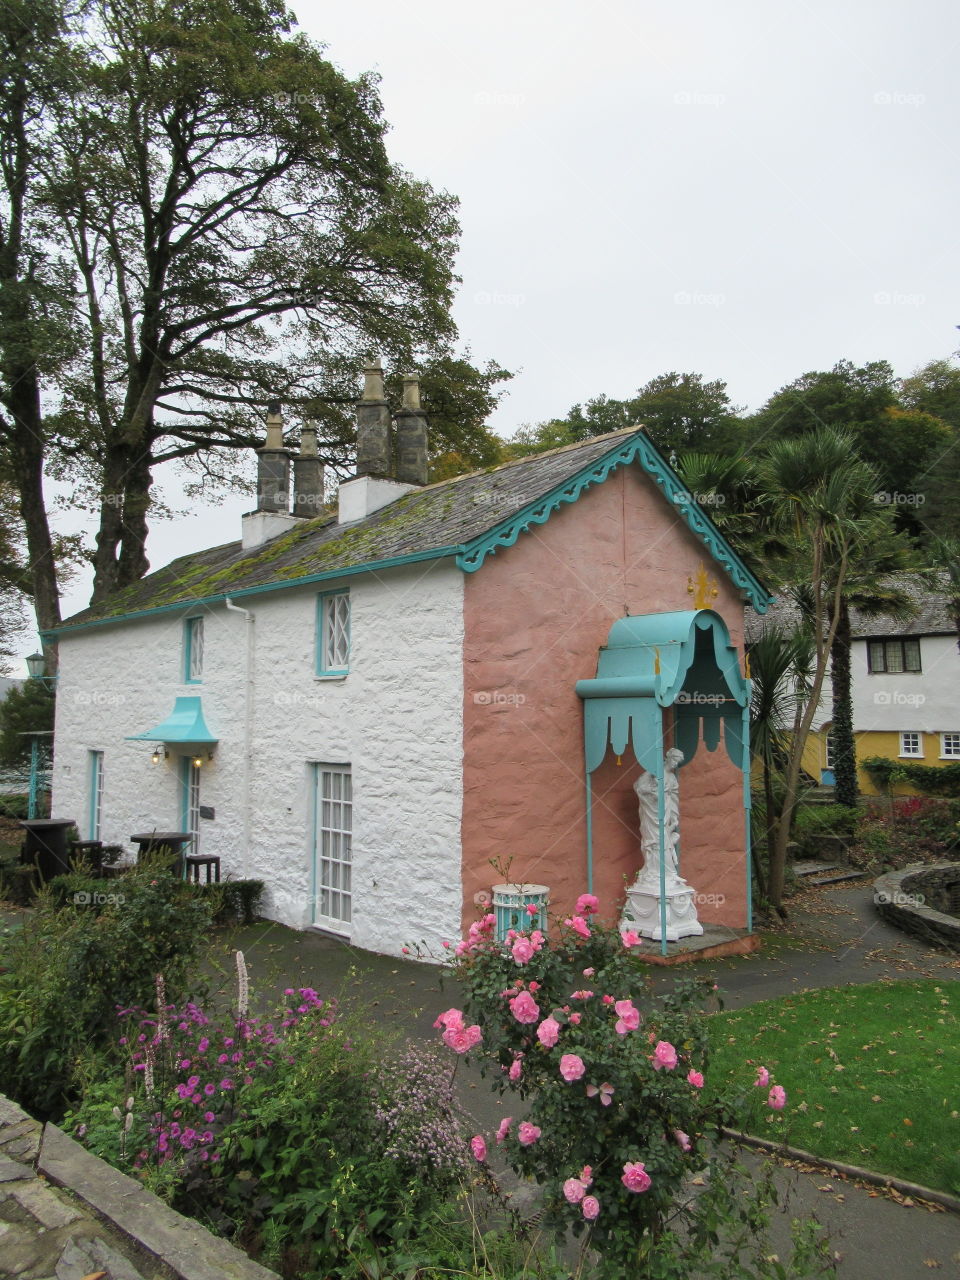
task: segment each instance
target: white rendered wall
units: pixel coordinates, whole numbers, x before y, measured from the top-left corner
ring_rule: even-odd
[[[851,663],[855,731],[918,731],[930,733],[960,732],[960,658],[955,635],[926,635],[920,637],[921,672],[869,673],[866,641],[858,640],[853,645]]]
[[[351,659],[347,677],[326,679],[314,676],[317,589],[299,588],[237,600],[255,615],[253,750],[248,771],[244,760],[246,619],[219,604],[206,612],[203,683],[182,683],[182,619],[190,612],[96,629],[61,638],[53,794],[53,816],[75,817],[85,837],[89,803],[88,750],[104,751],[103,840],[126,846],[133,832],[180,828],[180,796],[175,757],[157,767],[150,764],[152,743],[125,743],[125,735],[148,730],[168,716],[176,695],[200,694],[208,727],[220,740],[213,760],[201,768],[201,804],[215,807],[215,819],[200,821],[200,852],[220,855],[223,875],[266,880],[265,914],[298,928],[312,921],[312,763],[351,764],[354,802],[352,943],[368,949],[399,955],[402,945],[423,939],[438,953],[442,941],[460,934],[461,883],[463,578],[454,565],[440,562],[343,579],[351,594]],[[244,803],[249,803],[249,850],[245,851]]]

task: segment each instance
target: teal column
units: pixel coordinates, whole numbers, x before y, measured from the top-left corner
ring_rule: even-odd
[[[593,850],[592,827],[592,776],[585,757],[586,799],[586,850],[587,858],[586,877],[587,885],[585,890],[589,893],[593,893]]]
[[[38,809],[40,770],[39,737],[35,734],[31,738],[31,757],[28,799],[28,820],[38,817]]]
[[[743,765],[742,763],[745,830],[747,930],[752,931],[753,924],[752,915],[752,851],[751,810],[752,806],[751,785],[750,727],[749,718],[751,699],[748,695],[747,703],[743,711],[742,747],[743,755]]]

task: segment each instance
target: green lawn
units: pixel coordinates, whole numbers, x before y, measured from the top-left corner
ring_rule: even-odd
[[[720,1088],[728,1078],[740,1082],[754,1077],[743,1061],[765,1065],[789,1097],[782,1114],[755,1106],[743,1119],[743,1127],[759,1136],[784,1139],[795,1147],[960,1195],[960,990],[955,984],[925,980],[912,982],[885,982],[819,990],[757,1004],[744,1010],[713,1015],[710,1021],[714,1054],[710,1076]]]

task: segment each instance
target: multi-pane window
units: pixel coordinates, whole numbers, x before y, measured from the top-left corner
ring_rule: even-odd
[[[349,591],[322,593],[318,602],[318,675],[345,674],[349,666],[350,636],[350,600]]]
[[[92,750],[88,752],[89,772],[89,807],[88,840],[99,840],[101,835],[102,804],[103,790],[103,752]]]
[[[960,759],[960,732],[945,732],[940,734],[941,752],[941,758],[948,759]]]
[[[888,673],[921,672],[920,639],[910,638],[902,639],[871,640],[868,643],[868,668],[871,673]]]
[[[922,737],[920,732],[916,731],[905,731],[900,733],[900,748],[899,755],[902,757],[923,757]]]
[[[204,653],[204,617],[192,617],[185,620],[184,637],[184,677],[186,682],[191,683],[202,682]]]
[[[191,833],[191,843],[185,848],[185,852],[195,856],[199,851],[200,813],[200,781],[201,767],[197,765],[192,757],[182,757],[180,766],[181,794],[181,831]]]
[[[350,765],[317,765],[315,769],[314,923],[332,928],[339,932],[346,932],[352,918],[352,786]]]
[[[835,746],[833,733],[829,731],[825,734],[824,743],[824,767],[828,770],[833,770],[835,766]]]

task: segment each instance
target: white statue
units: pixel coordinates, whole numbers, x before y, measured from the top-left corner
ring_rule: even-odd
[[[638,797],[641,832],[641,847],[644,857],[644,865],[639,877],[645,882],[655,882],[658,887],[660,883],[659,868],[660,852],[657,778],[653,773],[643,772],[633,787]],[[685,757],[679,749],[673,748],[667,751],[664,761],[664,851],[665,877],[667,884],[678,875],[679,816],[679,784],[677,772]]]
[[[678,769],[685,759],[680,749],[672,748],[665,754],[663,777],[663,898],[666,905],[666,932],[664,936],[661,902],[660,857],[660,831],[657,778],[654,773],[643,772],[633,787],[638,797],[642,849],[644,864],[635,882],[628,891],[621,926],[653,940],[677,941],[684,937],[702,935],[703,929],[698,920],[694,904],[695,892],[679,874],[680,817]]]

